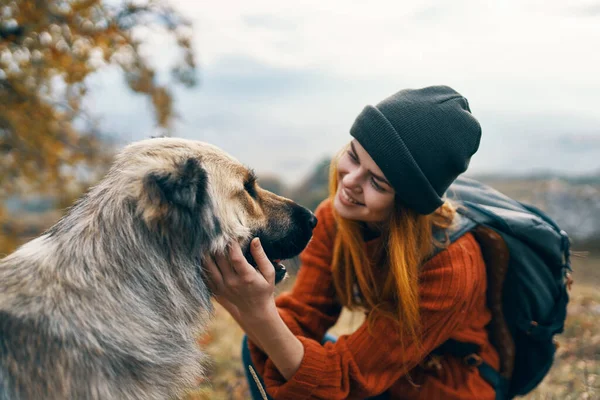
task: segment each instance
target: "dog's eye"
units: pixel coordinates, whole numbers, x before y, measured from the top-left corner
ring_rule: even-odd
[[[245,189],[252,198],[256,197],[256,191],[254,183],[249,183],[244,185]]]
[[[256,176],[252,175],[245,181],[244,186],[244,188],[248,193],[251,197],[255,198],[257,194],[256,191]]]

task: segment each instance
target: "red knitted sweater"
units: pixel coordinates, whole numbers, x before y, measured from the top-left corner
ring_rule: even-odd
[[[480,344],[482,358],[494,368],[498,368],[498,354],[490,344],[485,326],[490,322],[491,315],[486,305],[486,270],[479,245],[471,234],[465,235],[423,265],[420,280],[421,346],[408,345],[405,351],[401,350],[397,332],[392,324],[384,318],[377,319],[373,329],[369,330],[366,322],[350,335],[343,335],[334,343],[320,344],[325,333],[338,319],[342,308],[336,298],[330,266],[336,229],[330,200],[326,200],[317,208],[316,215],[319,221],[312,240],[301,255],[301,267],[292,291],[279,296],[276,301],[280,315],[290,329],[303,344],[305,351],[301,365],[293,377],[286,381],[269,358],[251,342],[249,346],[257,372],[263,377],[267,391],[275,399],[363,399],[388,391],[391,399],[495,399],[494,389],[480,376],[477,368],[469,367],[456,357],[444,356],[441,361],[442,369],[435,371],[423,368],[421,364],[430,352],[448,339]],[[372,254],[378,239],[366,243],[368,254]]]

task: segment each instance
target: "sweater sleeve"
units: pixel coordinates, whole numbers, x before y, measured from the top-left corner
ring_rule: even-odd
[[[336,298],[330,268],[332,258],[335,230],[335,221],[332,213],[330,201],[326,200],[319,205],[315,212],[318,222],[313,232],[313,237],[300,256],[300,268],[291,292],[282,294],[275,300],[280,316],[295,336],[310,338],[319,343],[329,328],[334,325],[338,318],[342,308]],[[249,340],[249,348],[253,362],[258,373],[263,375],[265,362],[267,361],[266,355]]]
[[[375,320],[371,330],[366,322],[353,334],[341,336],[337,342],[321,345],[317,339],[297,335],[305,350],[303,361],[294,376],[286,382],[270,359],[265,360],[263,376],[268,392],[276,399],[338,399],[371,397],[383,392],[401,377],[416,366],[433,350],[447,340],[466,318],[467,305],[475,290],[473,275],[474,255],[479,249],[472,235],[467,234],[431,260],[423,267],[420,285],[421,334],[420,343],[406,343],[405,351],[401,350],[400,339],[396,327],[387,319],[382,317]]]

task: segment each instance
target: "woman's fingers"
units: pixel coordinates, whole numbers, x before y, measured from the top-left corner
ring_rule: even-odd
[[[244,276],[246,277],[255,275],[255,271],[251,264],[249,264],[240,247],[239,243],[235,242],[229,244],[229,257],[231,264],[233,270],[240,276]]]
[[[227,281],[233,279],[237,274],[235,270],[231,264],[226,254],[222,253],[219,253],[214,256],[217,265],[222,274],[224,280]]]
[[[275,279],[275,271],[272,262],[268,258],[262,246],[258,237],[253,239],[250,246],[251,248],[251,253],[257,265],[259,271],[270,284],[273,284]]]
[[[223,286],[223,277],[220,270],[210,255],[203,258],[202,263],[203,269],[207,272],[208,280],[207,284],[213,293],[219,293]]]
[[[257,315],[267,307],[274,305],[274,270],[258,240],[251,242],[251,252],[257,263],[258,270],[248,263],[238,243],[232,243],[224,254],[216,255],[214,260],[207,260],[206,266],[209,276],[216,280],[211,284],[217,288],[213,292],[219,302],[234,315],[238,316]]]
[[[250,251],[257,265],[256,269],[247,261],[238,242],[231,243],[228,247],[227,254],[215,254],[214,259],[208,258],[205,262],[207,271],[214,287],[212,292],[220,292],[224,286],[231,287],[241,285],[249,284],[254,281],[261,275],[269,284],[273,284],[275,280],[275,271],[272,263],[268,258],[260,243],[260,239],[254,238],[250,245]]]

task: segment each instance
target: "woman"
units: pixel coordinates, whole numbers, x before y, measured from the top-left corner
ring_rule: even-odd
[[[477,368],[449,355],[431,356],[431,352],[449,339],[479,344],[481,358],[494,368],[498,369],[498,354],[491,345],[485,327],[492,318],[486,304],[486,273],[481,251],[472,234],[465,235],[431,258],[435,243],[433,231],[450,227],[455,213],[451,203],[442,198],[444,193],[457,176],[466,170],[471,157],[479,147],[481,127],[471,114],[467,100],[448,86],[437,86],[414,90],[402,90],[374,106],[366,106],[349,131],[354,138],[332,162],[329,197],[315,210],[318,221],[312,240],[301,255],[301,267],[292,291],[273,299],[274,271],[256,238],[250,249],[258,263],[258,271],[246,263],[238,246],[232,246],[229,256],[221,255],[206,263],[211,285],[217,299],[246,331],[253,369],[273,399],[361,399],[375,397],[416,399],[495,399],[494,389],[480,375]],[[333,341],[324,339],[326,332],[337,320],[343,306],[364,310],[367,319],[356,332]],[[252,396],[259,396],[251,380]]]

